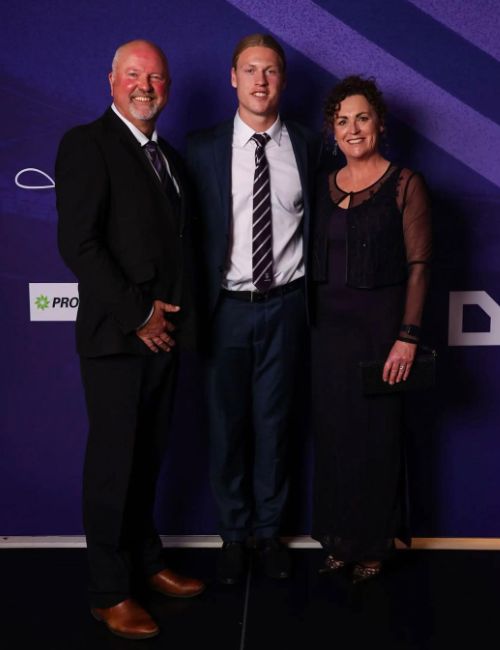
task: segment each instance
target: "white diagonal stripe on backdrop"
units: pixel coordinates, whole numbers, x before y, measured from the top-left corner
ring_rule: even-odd
[[[498,0],[477,0],[473,2],[461,0],[407,0],[419,9],[461,36],[468,41],[500,62],[500,4]]]

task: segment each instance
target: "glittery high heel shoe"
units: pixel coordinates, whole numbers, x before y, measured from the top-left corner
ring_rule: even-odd
[[[334,556],[330,554],[325,557],[323,568],[322,566],[317,573],[322,574],[335,573],[341,569],[345,566],[345,562],[334,557]]]
[[[381,572],[382,568],[381,562],[374,566],[369,566],[362,563],[356,563],[353,569],[352,576],[352,584],[358,584],[374,578],[378,576]]]

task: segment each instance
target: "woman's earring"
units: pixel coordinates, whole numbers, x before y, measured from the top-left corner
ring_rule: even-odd
[[[380,148],[382,151],[384,155],[388,155],[389,150],[389,146],[387,136],[387,132],[385,127],[381,129],[381,133],[380,138],[381,144]]]
[[[337,156],[338,150],[338,145],[336,140],[334,140],[333,149],[333,156]]]

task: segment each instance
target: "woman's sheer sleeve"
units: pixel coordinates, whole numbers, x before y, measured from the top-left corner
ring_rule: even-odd
[[[408,268],[408,274],[405,307],[402,321],[403,335],[418,342],[419,328],[421,324],[424,305],[430,278],[430,267],[432,248],[432,236],[431,213],[429,194],[422,176],[407,169],[401,171],[397,200],[402,214],[404,238]],[[412,326],[417,329],[407,327]]]

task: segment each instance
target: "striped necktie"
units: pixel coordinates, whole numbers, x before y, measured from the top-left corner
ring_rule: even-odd
[[[255,167],[253,191],[252,249],[252,280],[253,284],[259,292],[264,293],[268,291],[272,283],[273,278],[272,239],[272,224],[269,168],[265,153],[265,146],[271,137],[266,133],[261,134],[255,133],[251,139],[256,143],[255,156]]]

